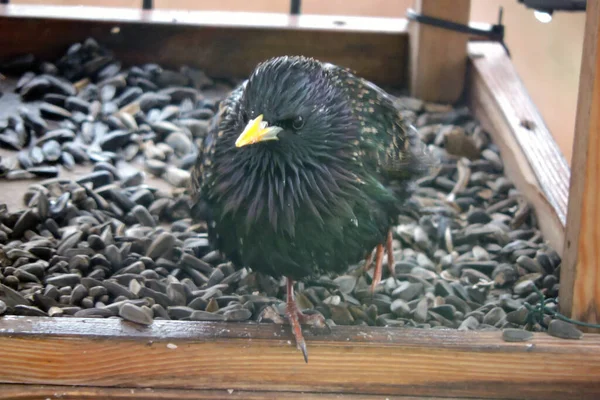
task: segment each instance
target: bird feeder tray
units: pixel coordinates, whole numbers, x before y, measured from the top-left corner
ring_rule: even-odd
[[[565,340],[536,332],[528,342],[513,343],[502,341],[502,331],[491,332],[351,326],[335,326],[329,334],[305,334],[311,358],[305,365],[287,325],[246,323],[158,321],[147,327],[115,319],[6,316],[0,319],[0,399],[106,399],[217,399],[228,398],[263,399],[393,399],[600,399],[600,334],[586,332],[581,340]],[[0,61],[29,52],[42,60],[56,60],[71,44],[92,37],[110,49],[126,65],[152,62],[175,68],[185,64],[202,69],[208,76],[239,79],[245,78],[260,61],[280,54],[302,54],[341,65],[382,86],[409,87],[431,101],[452,102],[463,94],[475,117],[481,122],[501,151],[507,175],[534,206],[542,234],[564,259],[571,250],[564,247],[568,212],[570,171],[553,138],[519,78],[509,56],[500,44],[433,27],[420,27],[404,19],[216,12],[187,12],[80,7],[5,5],[0,6]],[[594,305],[593,294],[579,292],[582,267],[562,264],[563,273],[575,278],[561,285],[561,296]],[[579,134],[580,138],[597,136],[597,91],[583,95],[580,106],[595,107],[590,122],[578,122],[578,131],[589,129],[590,134]],[[0,202],[14,204],[29,183],[3,183]],[[586,49],[593,49],[584,82],[595,82],[596,42],[586,37]],[[449,63],[439,49],[448,40],[458,40],[458,61]],[[598,5],[588,10],[588,29],[597,30]],[[435,69],[448,77],[445,84],[435,85]],[[584,180],[586,156],[576,171]],[[591,271],[599,260],[588,259]],[[581,151],[599,146],[593,141]],[[567,246],[579,246],[579,238]],[[429,57],[437,50],[439,60]]]

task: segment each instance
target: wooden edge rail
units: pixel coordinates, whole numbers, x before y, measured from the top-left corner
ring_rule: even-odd
[[[155,10],[142,10],[100,7],[88,7],[5,5],[0,7],[0,61],[29,52],[44,60],[54,60],[61,56],[71,44],[93,37],[112,51],[126,65],[154,62],[170,68],[177,68],[185,64],[203,69],[209,76],[220,78],[246,78],[258,63],[274,56],[300,54],[343,65],[378,84],[400,87],[406,83],[407,36],[405,19],[349,17],[334,17],[309,15],[291,16],[283,14]]]
[[[331,393],[284,392],[254,391],[243,391],[230,389],[224,390],[193,390],[138,388],[114,388],[35,385],[0,384],[0,400],[34,400],[47,399],[74,400],[104,400],[109,398],[115,400],[137,400],[141,399],[150,400],[210,400],[233,399],[258,400],[321,400],[325,398],[341,400],[382,400],[382,395],[363,395]],[[466,398],[442,397],[387,396],[383,399],[392,400],[470,400]]]
[[[520,343],[502,342],[501,332],[465,332],[454,330],[393,329],[373,327],[334,327],[331,333],[306,333],[311,360],[306,365],[296,349],[288,326],[250,323],[209,323],[178,321],[157,321],[146,327],[115,319],[48,318],[7,316],[0,319],[0,364],[2,368],[0,383],[9,384],[108,387],[140,390],[148,386],[156,390],[192,390],[282,392],[287,393],[419,396],[497,399],[597,399],[600,395],[600,335],[588,334],[581,340],[562,340],[537,332],[531,341]]]
[[[148,23],[155,24],[225,27],[238,27],[280,29],[321,30],[402,33],[406,32],[407,20],[400,18],[349,16],[313,15],[308,14],[294,15],[279,13],[230,11],[205,11],[161,9],[145,10],[121,7],[81,6],[38,5],[13,4],[0,6],[3,16],[15,18],[29,18],[77,20],[92,22],[103,20],[110,22]]]
[[[470,61],[468,96],[469,105],[477,118],[490,134],[502,153],[506,174],[511,178],[518,189],[531,203],[536,211],[537,219],[544,237],[559,254],[563,254],[570,174],[569,166],[527,92],[505,50],[499,43],[481,42],[473,42],[468,45]]]

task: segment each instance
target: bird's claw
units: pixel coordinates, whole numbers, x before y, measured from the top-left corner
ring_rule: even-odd
[[[300,322],[300,316],[304,316],[293,302],[288,302],[286,306],[286,313],[294,335],[296,343],[298,349],[302,351],[305,363],[308,363],[308,354],[306,344],[304,339]]]
[[[291,326],[298,349],[302,352],[306,363],[308,363],[308,355],[307,348],[302,331],[301,324],[308,325],[312,328],[325,329],[326,327],[328,331],[331,332],[331,328],[327,323],[323,315],[319,313],[311,314],[304,314],[298,309],[295,303],[288,303],[286,306],[286,315]]]
[[[297,343],[297,348],[302,351],[305,363],[308,363],[308,356],[306,344],[303,339],[301,342]]]

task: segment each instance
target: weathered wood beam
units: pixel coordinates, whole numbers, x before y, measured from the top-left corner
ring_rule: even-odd
[[[117,400],[212,400],[233,399],[256,400],[319,400],[323,399],[346,400],[382,400],[382,395],[367,395],[331,393],[285,392],[273,392],[261,390],[255,391],[242,391],[230,389],[212,390],[188,390],[170,389],[85,387],[37,385],[0,384],[0,400],[38,400],[45,399],[78,400],[104,400],[108,399]],[[384,398],[390,400],[469,400],[468,398],[446,397],[438,397],[390,396]]]
[[[0,383],[168,389],[185,389],[352,394],[356,395],[473,397],[483,399],[553,399],[600,399],[600,335],[586,335],[582,340],[566,341],[539,332],[529,343],[508,343],[501,340],[501,332],[467,332],[452,330],[395,329],[357,326],[334,327],[331,334],[305,333],[311,357],[307,365],[295,347],[289,327],[272,324],[206,323],[179,321],[155,321],[151,326],[143,327],[115,319],[7,317],[0,318],[0,341],[2,369]]]
[[[311,15],[290,16],[285,14],[157,10],[146,11],[131,9],[97,7],[8,5],[0,7],[0,60],[31,52],[41,59],[53,60],[63,55],[71,44],[93,37],[108,48],[126,65],[154,62],[170,68],[177,68],[185,64],[203,69],[210,77],[245,79],[259,62],[274,56],[299,54],[338,64],[354,70],[360,75],[378,84],[396,87],[406,86],[407,43],[406,20],[394,18],[339,17]]]
[[[561,269],[560,304],[560,311],[576,320],[591,323],[600,323],[600,161],[600,5],[597,0],[587,2],[583,53],[580,74],[578,102],[572,162],[572,168],[575,173],[571,176],[565,249],[565,254]]]
[[[470,61],[468,92],[469,107],[500,149],[504,163],[505,172],[519,190],[535,208],[539,226],[545,238],[559,254],[563,253],[570,173],[569,167],[564,157],[527,92],[505,50],[499,43],[489,42],[475,42],[468,45]]]
[[[468,34],[453,31],[417,22],[409,21],[410,51],[409,70],[411,95],[431,102],[454,103],[459,99],[463,92],[466,75]],[[468,24],[470,13],[470,0],[414,0],[414,11],[430,17],[439,18],[462,24]]]

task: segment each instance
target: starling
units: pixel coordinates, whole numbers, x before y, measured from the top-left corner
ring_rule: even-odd
[[[307,353],[300,323],[324,326],[325,320],[321,314],[303,314],[296,305],[293,286],[295,281],[327,273],[338,273],[365,259],[365,271],[371,266],[371,254],[375,248],[375,269],[371,290],[381,281],[384,245],[387,249],[388,265],[392,273],[394,269],[391,229],[409,197],[414,181],[428,170],[428,155],[413,127],[401,118],[392,97],[372,83],[357,76],[347,69],[303,56],[283,56],[270,59],[259,64],[250,76],[222,101],[201,146],[196,163],[192,171],[191,188],[194,198],[193,215],[207,221],[211,243],[236,265],[248,267],[276,278],[285,277],[287,293],[286,313],[299,348],[307,362]]]

